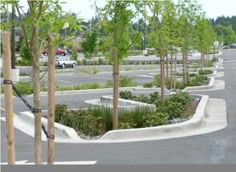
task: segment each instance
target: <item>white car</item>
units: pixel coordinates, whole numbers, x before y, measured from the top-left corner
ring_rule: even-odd
[[[48,57],[42,54],[41,53],[39,61],[41,65],[46,64],[44,63],[48,62]]]
[[[66,67],[70,67],[74,68],[76,64],[76,61],[72,60],[71,61],[69,57],[61,56],[56,56],[55,59],[55,66],[58,67],[65,68]]]

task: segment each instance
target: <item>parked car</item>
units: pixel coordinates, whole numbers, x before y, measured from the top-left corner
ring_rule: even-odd
[[[68,55],[72,54],[72,50],[68,48],[64,49],[66,50],[66,54]]]
[[[76,61],[72,60],[71,61],[69,57],[61,56],[56,56],[55,59],[55,66],[58,67],[65,68],[66,67],[70,67],[74,68],[76,64]]]
[[[39,61],[41,65],[46,64],[44,63],[48,62],[48,57],[43,54],[40,54],[40,58]]]
[[[57,49],[56,50],[55,54],[58,55],[66,56],[65,55],[67,54],[67,50],[66,50],[59,48]],[[44,50],[43,49],[41,53],[46,56],[48,55],[48,51],[49,50],[45,49]]]
[[[67,51],[63,49],[58,48],[56,51],[56,55],[60,55],[65,56],[67,53]]]
[[[236,43],[232,43],[231,45],[230,43],[230,48],[236,48]]]

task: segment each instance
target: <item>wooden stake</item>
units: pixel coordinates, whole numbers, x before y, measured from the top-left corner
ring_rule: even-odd
[[[160,79],[161,93],[161,103],[164,104],[165,98],[165,94],[164,85],[165,87],[164,83],[165,85],[165,78],[164,71],[165,73],[164,68],[164,59],[163,50],[164,49],[160,48]]]
[[[5,84],[4,87],[5,99],[6,119],[6,136],[7,140],[8,164],[15,164],[15,151],[14,136],[14,132],[13,113],[12,92],[12,85],[10,84]],[[10,39],[10,33],[8,32],[4,32],[2,33],[3,51],[3,55],[4,79],[5,80],[11,81],[12,80],[11,71],[11,58]]]
[[[113,54],[114,56],[113,61],[114,59],[113,70],[113,129],[117,129],[118,127],[118,105],[119,89],[119,70],[118,55],[117,48],[114,48],[114,54]]]
[[[49,52],[48,61],[48,134],[50,135],[54,135],[54,129],[55,111],[55,74],[55,50],[52,45],[53,38],[54,37],[50,36],[48,38],[49,49],[48,47]],[[54,139],[52,138],[48,138],[48,147],[47,162],[49,165],[53,165],[54,161]]]

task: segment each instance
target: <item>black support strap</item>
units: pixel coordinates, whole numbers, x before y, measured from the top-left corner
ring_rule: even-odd
[[[24,98],[17,89],[11,80],[5,80],[4,79],[3,84],[11,84],[13,89],[18,97],[19,97],[30,110],[33,114],[38,113],[42,112],[41,111],[41,109],[37,109],[32,107]],[[50,135],[46,130],[45,126],[42,124],[41,126],[43,131],[47,138],[54,139],[55,139],[55,135]]]
[[[3,80],[3,84],[8,84],[12,85],[13,84],[12,80]]]

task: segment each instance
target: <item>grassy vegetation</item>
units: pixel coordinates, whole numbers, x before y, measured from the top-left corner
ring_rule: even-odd
[[[119,121],[118,128],[122,129],[146,127],[163,125],[171,123],[169,122],[176,118],[189,118],[194,113],[195,109],[189,110],[192,100],[187,93],[178,93],[175,95],[173,95],[166,99],[165,104],[161,105],[160,102],[160,97],[158,93],[154,93],[147,97],[143,96],[135,96],[130,92],[125,91],[120,93],[120,97],[133,100],[138,100],[147,103],[152,103],[156,105],[157,111],[153,112],[146,108],[137,108],[132,111],[119,111]],[[100,136],[112,129],[112,109],[104,107],[75,110],[67,110],[66,105],[56,105],[56,113],[55,121],[73,128],[78,132],[83,134],[87,136]]]
[[[176,89],[182,89],[188,86],[197,86],[206,85],[209,81],[207,77],[205,75],[212,73],[212,71],[210,70],[202,70],[204,71],[200,71],[199,74],[193,73],[189,73],[188,76],[188,81],[187,85],[185,85],[180,81],[177,80],[175,81],[176,85]],[[143,86],[147,88],[154,87],[160,87],[160,81],[161,83],[160,76],[161,75],[155,75],[153,81],[146,83]],[[167,89],[170,89],[171,85],[171,79],[165,80],[165,85]],[[177,76],[182,76],[182,74],[180,73],[178,73]],[[172,80],[172,84],[174,81],[175,80]]]

